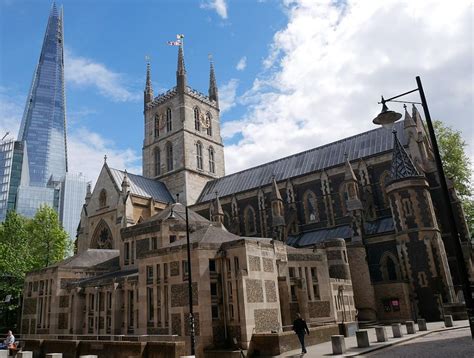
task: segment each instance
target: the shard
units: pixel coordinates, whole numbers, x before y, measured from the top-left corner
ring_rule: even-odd
[[[40,57],[34,73],[30,91],[28,96],[17,140],[26,142],[28,155],[29,181],[30,186],[46,187],[51,178],[56,180],[64,176],[67,171],[66,118],[65,99],[63,32],[63,19],[62,12],[58,11],[55,3],[53,3],[48,22]]]

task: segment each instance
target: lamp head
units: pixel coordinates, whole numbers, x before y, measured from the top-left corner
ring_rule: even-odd
[[[373,123],[378,125],[382,125],[384,128],[391,129],[396,121],[400,119],[402,116],[402,114],[389,110],[387,106],[386,105],[384,98],[382,96],[382,109],[381,113],[379,113],[377,117],[373,119]]]

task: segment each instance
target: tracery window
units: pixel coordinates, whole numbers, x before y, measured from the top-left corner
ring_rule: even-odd
[[[306,223],[310,223],[319,221],[319,215],[317,205],[316,197],[314,193],[312,191],[308,190],[304,195],[304,200],[303,205],[304,203],[305,219]]]
[[[395,256],[391,253],[390,252],[386,252],[382,257],[380,261],[380,265],[382,274],[382,277],[384,281],[395,281],[399,280],[399,270],[397,260]]]
[[[170,108],[167,108],[166,113],[166,120],[167,132],[171,132],[172,130],[172,113]]]
[[[214,151],[213,147],[209,147],[208,149],[209,165],[209,170],[211,173],[215,173],[215,164]]]
[[[200,123],[200,112],[198,107],[195,107],[194,110],[194,116],[195,130],[200,131],[201,128]]]
[[[255,212],[252,206],[251,207],[250,205],[245,208],[244,213],[244,220],[246,235],[252,235],[256,233],[256,225]]]
[[[197,168],[201,170],[203,169],[203,163],[202,148],[202,144],[201,142],[197,142],[196,145],[196,152]]]
[[[166,147],[167,163],[167,170],[169,171],[173,170],[173,148],[171,143],[167,143]]]

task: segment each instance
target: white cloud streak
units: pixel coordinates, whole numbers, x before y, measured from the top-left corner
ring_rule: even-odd
[[[114,72],[106,67],[105,65],[88,58],[74,55],[70,50],[65,50],[65,73],[67,84],[71,84],[76,86],[85,88],[92,87],[97,89],[100,94],[115,102],[119,102],[138,101],[141,97],[139,93],[135,93],[128,89],[122,74]]]
[[[219,102],[220,112],[223,113],[229,110],[236,105],[236,94],[239,83],[238,79],[230,79],[226,84],[222,85],[219,89]]]
[[[2,138],[8,131],[9,135],[5,138],[17,138],[18,131],[20,124],[23,112],[23,108],[25,104],[25,101],[24,97],[16,96],[14,97],[9,94],[10,91],[4,87],[0,87],[0,138]]]
[[[107,162],[109,166],[120,170],[127,169],[130,173],[141,174],[141,169],[140,162],[141,156],[133,150],[129,148],[118,148],[114,142],[105,138],[101,135],[84,128],[80,128],[68,133],[68,158],[70,171],[74,173],[83,173],[88,180],[95,182],[104,162],[104,155],[107,155]]]
[[[243,56],[238,62],[236,66],[236,69],[239,71],[244,71],[247,65],[247,57],[245,56]]]
[[[216,11],[217,14],[223,19],[227,19],[228,17],[227,9],[227,5],[225,0],[208,0],[205,2],[201,3],[200,7],[204,9],[208,9]]]
[[[262,64],[266,70],[254,82],[253,86],[238,101],[249,106],[246,115],[239,120],[224,123],[222,131],[229,139],[238,133],[242,138],[239,142],[226,146],[226,172],[230,173],[374,128],[371,120],[381,110],[377,102],[382,94],[388,97],[416,88],[415,75],[421,75],[433,119],[440,119],[457,129],[462,130],[465,138],[472,148],[474,141],[473,119],[472,24],[472,6],[468,0],[458,1],[455,5],[434,0],[404,1],[387,0],[378,2],[350,0],[346,2],[303,0],[284,0],[285,11],[288,15],[288,25],[274,35],[269,54]],[[415,94],[405,100],[419,101],[419,95]],[[393,102],[390,107],[398,111],[404,109]]]

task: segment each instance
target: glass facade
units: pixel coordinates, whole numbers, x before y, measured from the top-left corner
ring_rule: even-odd
[[[22,176],[24,157],[26,154],[24,151],[24,143],[9,139],[11,140],[0,141],[0,222],[5,219],[7,211],[15,209],[16,199],[18,187],[20,186]],[[27,178],[27,168],[24,172],[24,174]]]
[[[64,230],[69,234],[70,239],[74,240],[76,236],[83,204],[87,189],[87,183],[84,176],[81,174],[74,175],[74,174],[67,173],[61,183],[60,200],[61,204],[59,214]]]
[[[39,61],[34,74],[18,136],[18,140],[25,141],[27,146],[30,181],[31,186],[46,187],[51,176],[63,177],[67,171],[66,130],[63,45],[63,34],[62,13],[58,12],[55,4],[53,4],[49,18]]]

